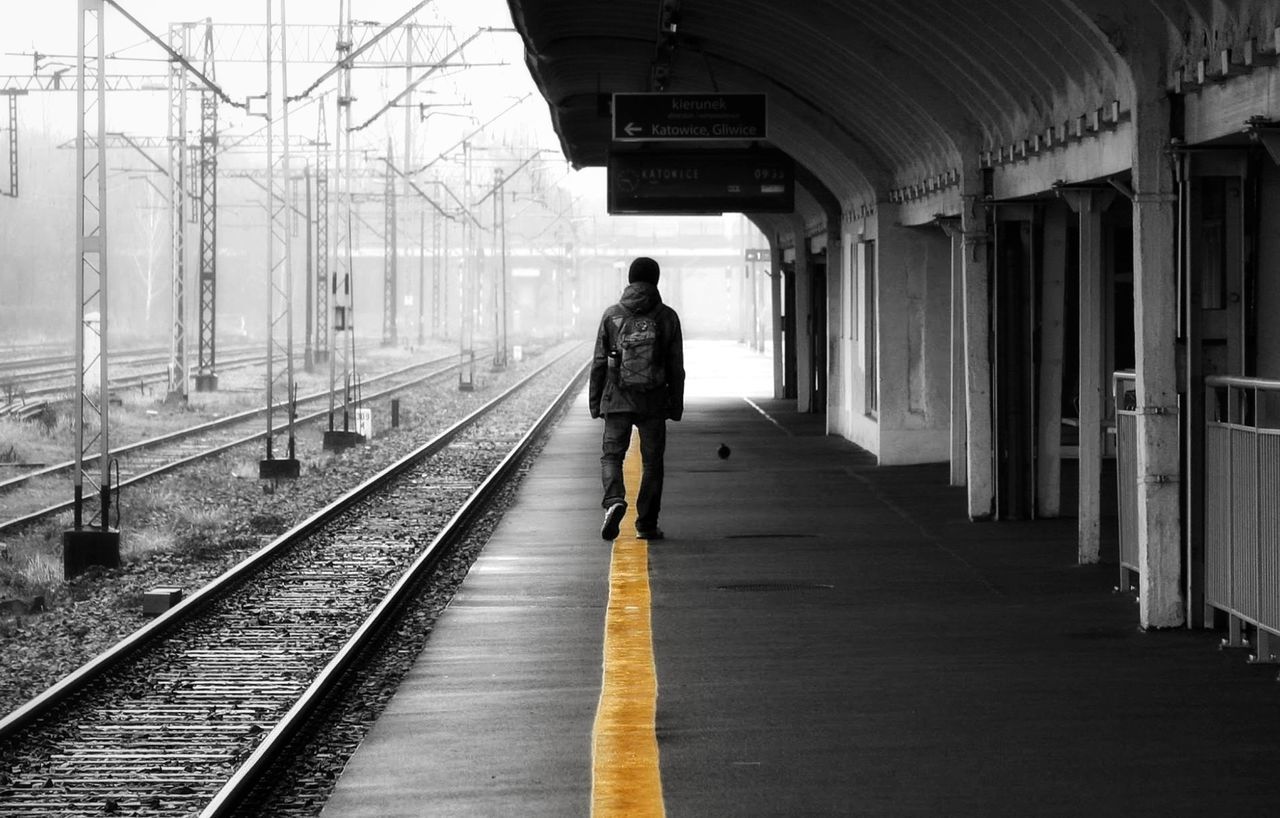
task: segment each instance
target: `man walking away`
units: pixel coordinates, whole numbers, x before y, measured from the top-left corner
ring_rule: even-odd
[[[601,458],[604,518],[600,536],[608,541],[616,538],[627,506],[622,467],[634,426],[638,430],[643,467],[637,503],[636,534],[641,539],[661,539],[664,535],[658,524],[663,484],[663,465],[667,420],[680,421],[683,412],[684,372],[681,326],[677,312],[663,303],[657,285],[660,273],[659,263],[648,257],[637,257],[630,265],[627,285],[618,303],[605,309],[598,329],[590,378],[589,401],[591,417],[605,419]]]

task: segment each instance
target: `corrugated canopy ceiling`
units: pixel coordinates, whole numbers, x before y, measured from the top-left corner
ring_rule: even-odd
[[[719,92],[765,92],[770,100],[770,140],[828,184],[839,198],[882,191],[913,176],[944,172],[958,165],[960,154],[1000,144],[1127,96],[1127,76],[1108,37],[1080,5],[1050,0],[902,0],[804,0],[790,4],[752,0],[509,0],[514,22],[525,39],[529,68],[548,102],[567,157],[577,166],[604,165],[610,148],[610,120],[601,96],[626,91]],[[1147,3],[1117,1],[1101,5],[1122,20],[1129,7],[1147,7]]]

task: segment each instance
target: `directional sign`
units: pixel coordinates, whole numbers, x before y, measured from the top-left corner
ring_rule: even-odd
[[[738,150],[618,151],[610,154],[608,165],[608,211],[612,214],[668,213],[691,214],[715,214],[727,212],[792,212],[794,208],[794,163],[784,152],[770,149],[742,149]]]
[[[613,141],[738,140],[762,140],[767,138],[767,107],[766,94],[615,93],[613,97]]]

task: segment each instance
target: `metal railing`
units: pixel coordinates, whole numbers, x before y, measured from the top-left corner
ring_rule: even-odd
[[[1113,404],[1115,408],[1117,496],[1118,501],[1120,588],[1130,588],[1129,572],[1137,574],[1139,570],[1138,535],[1137,427],[1136,375],[1131,369],[1113,373]]]
[[[1210,405],[1206,425],[1205,458],[1205,592],[1207,604],[1231,615],[1231,641],[1238,641],[1241,621],[1259,628],[1258,658],[1270,659],[1271,635],[1280,635],[1280,409],[1280,381],[1232,376],[1209,376],[1205,380]]]

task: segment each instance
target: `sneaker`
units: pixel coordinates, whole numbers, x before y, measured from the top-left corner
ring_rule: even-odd
[[[654,529],[648,530],[637,529],[636,534],[637,538],[647,540],[659,540],[664,539],[664,532],[660,529],[655,527]]]
[[[613,540],[618,536],[620,524],[627,508],[626,503],[620,502],[615,502],[605,511],[604,520],[601,530],[601,537],[605,540]]]

